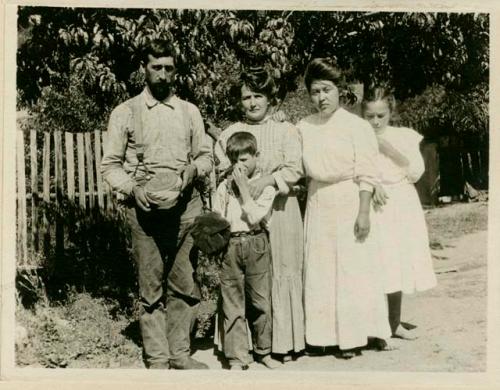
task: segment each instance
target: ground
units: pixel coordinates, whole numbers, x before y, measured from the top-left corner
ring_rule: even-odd
[[[487,241],[487,202],[459,203],[426,210],[426,217],[439,286],[429,291],[404,298],[403,319],[407,322],[416,325],[419,338],[413,341],[394,340],[397,350],[379,352],[372,350],[363,350],[363,355],[350,360],[341,360],[330,354],[321,356],[302,356],[281,366],[278,370],[330,370],[347,371],[351,370],[469,372],[485,371],[486,367],[486,341]],[[143,367],[137,323],[133,321],[133,316],[119,311],[113,303],[84,294],[75,294],[70,302],[61,306],[38,305],[33,312],[18,307],[17,317],[19,325],[16,332],[17,364],[21,366],[91,368]],[[213,369],[222,369],[220,358],[214,353],[210,339],[195,341],[194,357],[206,363]],[[257,364],[251,364],[250,369],[261,370],[266,368]]]

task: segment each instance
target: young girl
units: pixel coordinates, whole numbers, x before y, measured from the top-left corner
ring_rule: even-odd
[[[383,87],[376,87],[366,92],[362,105],[363,116],[372,126],[375,131],[379,146],[379,165],[381,185],[376,186],[373,197],[374,205],[378,212],[374,213],[374,222],[378,227],[385,272],[385,291],[388,298],[389,320],[393,337],[405,339],[413,339],[417,336],[401,324],[402,293],[408,294],[429,289],[437,285],[429,247],[428,234],[423,212],[414,184],[424,172],[424,164],[419,147],[422,136],[412,129],[404,127],[397,128],[388,125],[395,108],[395,97]]]

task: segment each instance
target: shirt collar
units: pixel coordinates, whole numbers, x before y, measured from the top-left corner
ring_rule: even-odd
[[[268,121],[272,120],[272,115],[268,114],[261,120],[257,122],[247,121],[249,120],[243,119],[243,122],[249,125],[261,125],[268,122]]]
[[[173,94],[168,97],[162,101],[160,101],[154,98],[151,93],[147,87],[145,87],[142,94],[145,102],[148,108],[150,109],[160,104],[167,106],[175,110],[178,105],[178,101],[179,99]]]

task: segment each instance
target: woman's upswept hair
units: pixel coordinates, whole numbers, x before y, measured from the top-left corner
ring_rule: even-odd
[[[248,132],[243,131],[241,132],[237,132],[231,135],[227,141],[226,148],[226,154],[233,165],[241,154],[247,153],[253,156],[257,155],[257,141],[254,135]]]
[[[341,70],[332,59],[326,58],[315,58],[308,64],[304,76],[304,82],[309,93],[310,91],[312,82],[315,80],[328,80],[333,82],[337,88],[341,89],[345,89],[347,86],[344,75]]]
[[[364,112],[368,103],[379,101],[386,101],[388,105],[389,109],[391,113],[395,112],[396,106],[396,102],[393,91],[389,86],[379,85],[374,85],[365,89],[363,96],[362,107],[363,112]]]
[[[242,72],[238,80],[232,89],[232,94],[235,101],[239,101],[241,98],[241,89],[244,85],[253,92],[264,94],[269,100],[271,105],[275,105],[276,103],[277,88],[273,77],[262,67],[252,67],[242,71]]]

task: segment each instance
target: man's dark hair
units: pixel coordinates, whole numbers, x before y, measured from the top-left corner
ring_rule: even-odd
[[[257,155],[257,141],[254,135],[250,133],[246,132],[237,132],[232,135],[229,138],[226,145],[226,154],[233,165],[235,163],[240,155],[247,153],[253,156]]]
[[[172,57],[175,65],[177,63],[176,59],[175,48],[171,41],[166,40],[162,39],[154,39],[144,46],[140,53],[140,59],[143,64],[147,64],[149,60],[148,56],[150,55],[156,58],[165,57]]]

